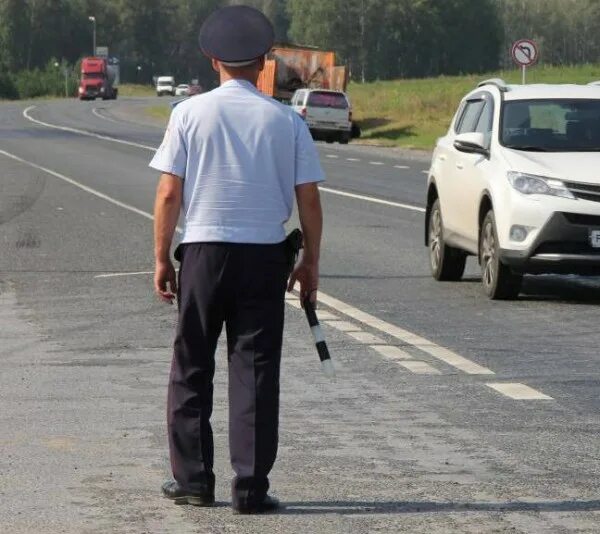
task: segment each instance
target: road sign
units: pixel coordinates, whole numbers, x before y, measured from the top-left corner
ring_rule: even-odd
[[[539,57],[539,52],[536,44],[534,41],[527,39],[522,39],[515,42],[512,47],[512,57],[514,62],[522,68],[522,83],[525,84],[526,80],[526,69],[536,63]]]
[[[104,46],[97,46],[96,49],[96,57],[108,58],[109,53],[108,55],[109,50],[108,47]]]

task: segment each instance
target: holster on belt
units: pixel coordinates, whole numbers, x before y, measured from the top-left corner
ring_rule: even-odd
[[[303,248],[303,235],[300,229],[296,228],[288,235],[285,241],[286,259],[287,259],[288,273],[290,276],[293,271],[299,255],[300,250]]]

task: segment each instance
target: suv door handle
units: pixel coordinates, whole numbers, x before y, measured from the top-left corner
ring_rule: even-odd
[[[464,165],[461,163],[457,163],[456,166],[457,169],[462,170],[464,169]]]

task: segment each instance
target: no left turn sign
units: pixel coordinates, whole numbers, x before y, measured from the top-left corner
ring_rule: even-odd
[[[523,39],[514,43],[512,49],[512,57],[515,63],[523,67],[527,67],[531,66],[537,62],[539,55],[538,48],[534,41],[527,39]]]

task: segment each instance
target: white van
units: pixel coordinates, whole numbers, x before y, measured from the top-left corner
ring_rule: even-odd
[[[306,122],[315,140],[323,140],[330,143],[337,141],[343,144],[347,144],[351,138],[352,130],[352,112],[349,100],[346,94],[342,92],[320,89],[300,89],[295,92],[291,102],[294,109]]]
[[[174,96],[175,94],[175,81],[173,76],[161,76],[157,78],[156,87],[157,96],[169,95]]]

